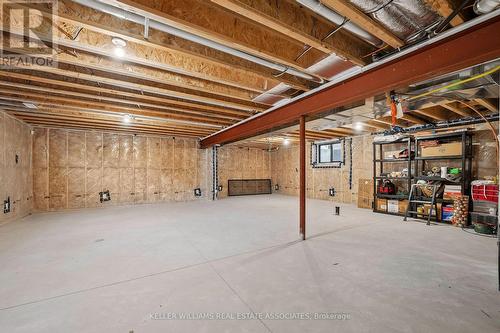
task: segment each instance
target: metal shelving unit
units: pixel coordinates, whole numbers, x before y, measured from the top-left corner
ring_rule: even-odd
[[[377,193],[377,181],[386,179],[393,180],[402,180],[406,185],[408,192],[412,183],[412,160],[411,153],[413,146],[413,137],[408,137],[392,142],[373,142],[373,159],[374,191],[374,202],[373,211],[375,212],[393,215],[403,216],[405,213],[395,213],[383,211],[377,209],[377,199],[400,200],[404,200],[408,199],[407,195],[399,194],[381,194]],[[384,172],[384,163],[405,163],[408,170],[408,175],[405,177],[400,177],[380,176],[380,174]],[[401,149],[408,149],[408,157],[399,159],[390,159],[384,158],[384,147],[388,145],[396,145],[401,144]],[[380,171],[376,170],[378,165],[380,167]]]
[[[451,185],[461,185],[461,193],[464,195],[470,195],[470,184],[472,176],[472,133],[464,131],[462,132],[450,133],[438,135],[421,136],[415,138],[415,156],[414,161],[415,171],[413,179],[415,181],[421,180],[432,181],[439,181]],[[427,163],[432,161],[444,161],[460,161],[460,166],[462,170],[462,179],[458,182],[448,180],[439,176],[428,176],[422,175]],[[432,140],[455,142],[461,142],[462,150],[462,155],[431,156],[421,156],[422,152],[421,147],[422,142]],[[439,198],[435,199],[437,203],[453,203],[453,200]],[[440,222],[437,211],[434,221]],[[410,207],[411,210],[416,210],[416,207]],[[421,200],[430,199],[422,197]]]

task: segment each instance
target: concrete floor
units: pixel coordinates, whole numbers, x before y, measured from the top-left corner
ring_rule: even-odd
[[[215,202],[190,202],[40,214],[0,226],[0,332],[10,332],[318,332],[500,332],[500,294],[497,290],[496,240],[444,225],[427,226],[417,222],[403,223],[399,217],[377,214],[349,205],[342,205],[341,216],[333,216],[333,203],[308,199],[308,241],[298,243],[297,198],[277,195],[228,198]],[[280,320],[251,318],[247,320],[169,320],[166,316],[199,314],[231,316],[242,315],[292,316],[296,313],[316,313],[348,313],[347,320]]]

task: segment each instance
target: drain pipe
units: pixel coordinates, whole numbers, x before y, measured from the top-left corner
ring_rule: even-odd
[[[148,23],[150,28],[164,32],[192,42],[206,46],[217,50],[255,63],[275,70],[283,74],[285,73],[311,81],[323,83],[323,79],[290,67],[272,62],[261,58],[229,47],[211,40],[157,21],[149,17],[145,17],[141,15],[133,13],[124,9],[110,5],[94,0],[74,0],[74,2],[87,7],[139,24],[144,25]]]
[[[295,0],[300,4],[330,21],[338,25],[343,24],[343,28],[369,43],[378,48],[383,46],[384,42],[361,28],[357,25],[349,21],[345,22],[345,18],[329,8],[325,6],[316,0]]]

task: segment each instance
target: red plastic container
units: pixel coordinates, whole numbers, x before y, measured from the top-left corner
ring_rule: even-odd
[[[498,202],[498,196],[499,192],[498,185],[472,185],[472,199],[473,201],[477,201],[481,200],[483,201]]]

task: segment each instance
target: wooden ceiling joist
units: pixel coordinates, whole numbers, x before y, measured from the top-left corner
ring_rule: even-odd
[[[39,99],[43,102],[61,102],[70,104],[91,103],[95,107],[99,107],[97,106],[116,108],[116,109],[123,108],[124,112],[131,110],[150,112],[162,113],[166,115],[170,114],[174,115],[179,114],[204,116],[208,119],[221,120],[231,122],[244,119],[246,115],[221,112],[210,112],[186,109],[179,109],[168,107],[164,107],[151,104],[147,107],[143,104],[116,99],[107,100],[106,98],[101,98],[97,96],[77,94],[77,96],[72,96],[71,91],[67,97],[67,92],[57,92],[52,89],[42,88],[25,85],[17,85],[18,89],[14,89],[0,80],[0,94],[11,94],[19,96],[27,96]]]
[[[422,125],[426,124],[426,121],[414,115],[407,113],[406,113],[400,118],[402,119],[409,122],[420,125]]]
[[[232,111],[226,108],[215,106],[199,104],[192,102],[183,101],[169,98],[165,96],[162,97],[149,95],[142,91],[134,93],[118,89],[110,89],[102,87],[97,87],[88,84],[69,82],[68,80],[64,80],[64,77],[56,79],[33,75],[38,73],[34,72],[28,74],[13,72],[0,72],[0,77],[9,78],[14,78],[26,80],[31,84],[41,84],[39,83],[54,85],[64,88],[78,89],[79,91],[92,92],[96,93],[99,95],[106,94],[117,97],[128,98],[135,100],[145,100],[164,104],[165,105],[173,105],[177,107],[196,110],[213,111],[217,112]]]
[[[498,106],[486,99],[481,99],[475,99],[473,100],[491,112],[496,113],[498,112]]]
[[[98,13],[92,9],[67,0],[59,0],[57,18],[58,22],[85,29],[79,34],[85,36],[86,31],[92,31],[107,36],[118,37],[130,42],[127,48],[131,54],[146,60],[150,59],[160,63],[175,73],[193,76],[202,79],[260,92],[269,89],[282,82],[302,91],[310,89],[298,79],[284,75],[278,78],[274,77],[269,70],[256,66],[243,66],[241,61],[227,61],[228,56],[217,58],[206,52],[200,52],[180,47],[178,42],[171,42],[176,39],[158,30],[150,29],[147,40],[143,35],[144,29],[142,25],[135,24],[104,13]],[[47,18],[51,15],[41,6],[29,4],[41,11]],[[81,38],[88,42],[93,42],[88,38]]]
[[[90,123],[98,120],[105,121],[109,121],[113,123],[118,123],[123,122],[123,117],[111,114],[90,111],[77,111],[69,109],[32,109],[13,106],[2,106],[2,109],[9,112],[14,112],[28,116],[38,116],[48,118],[57,118],[69,120],[83,120],[88,119]],[[153,128],[168,129],[176,129],[202,133],[208,133],[213,132],[214,128],[209,126],[201,125],[195,125],[183,123],[179,123],[168,121],[159,121],[142,117],[134,117],[129,123],[123,125],[140,125],[149,126]]]
[[[189,135],[202,135],[207,132],[203,130],[198,130],[188,129],[180,127],[162,126],[143,124],[134,121],[133,123],[125,124],[118,119],[116,120],[103,119],[99,118],[89,119],[86,117],[81,117],[61,115],[48,114],[36,114],[36,112],[22,111],[24,112],[14,111],[15,112],[7,111],[11,114],[28,122],[29,123],[39,121],[50,121],[61,124],[67,123],[69,124],[78,123],[90,126],[94,125],[121,128],[141,129],[160,132],[171,131],[176,131],[177,133],[181,133]]]
[[[174,131],[158,131],[132,128],[128,127],[121,127],[117,126],[115,127],[96,125],[85,125],[80,122],[74,123],[68,123],[66,122],[62,123],[49,121],[39,120],[34,119],[29,123],[33,126],[37,126],[44,127],[65,129],[84,130],[96,130],[100,131],[116,133],[137,134],[144,134],[160,136],[174,136],[191,137],[198,138],[198,136],[194,134],[187,134]]]
[[[261,28],[257,25],[251,25],[229,13],[222,10],[215,10],[209,2],[190,0],[173,0],[166,2],[152,2],[148,0],[104,0],[100,1],[113,6],[118,4],[121,8],[143,16],[149,17],[159,22],[220,44],[272,62],[278,63],[303,72],[307,72],[306,66],[302,65],[294,60],[290,53],[299,54],[300,45],[292,46],[287,39],[268,33],[263,33]],[[253,34],[253,38],[248,38],[249,33]]]
[[[181,99],[194,102],[241,110],[245,110],[251,112],[262,110],[261,108],[249,106],[244,104],[225,101],[212,98],[197,96],[179,92],[164,88],[160,88],[148,85],[136,83],[132,83],[122,79],[111,78],[73,71],[65,69],[55,68],[44,66],[32,65],[30,73],[34,71],[54,74],[79,80],[83,80],[95,83],[105,84],[121,88],[129,89],[141,92],[146,92],[167,97]],[[26,67],[19,66],[18,69],[26,69]]]
[[[401,47],[405,44],[387,29],[379,23],[372,19],[346,0],[321,0],[321,2],[333,10],[340,14],[386,43],[395,48]]]
[[[450,1],[452,0],[425,0],[425,3],[430,6],[433,10],[439,13],[443,18],[447,18],[452,13],[454,9]],[[450,22],[451,26],[456,26],[463,23],[464,21],[460,15],[461,14],[457,14]]]
[[[447,110],[443,107],[439,105],[435,105],[430,107],[424,108],[418,110],[414,110],[413,112],[430,118],[437,121],[441,121],[445,120],[450,119],[450,115],[452,119],[453,118]],[[456,114],[452,114],[455,115],[456,117]]]
[[[143,107],[155,108],[174,111],[185,112],[189,110],[158,104],[149,103],[141,101],[116,98],[99,95],[90,94],[46,87],[36,86],[32,84],[30,85],[6,81],[0,79],[0,88],[10,87],[11,88],[20,88],[29,91],[44,92],[50,94],[56,94],[63,97],[71,97],[75,98],[80,97],[100,101],[105,101],[129,105],[135,107]],[[213,114],[223,118],[232,119],[236,120],[245,118],[246,113],[238,113],[238,111],[227,110],[227,112],[222,111],[213,113]],[[207,113],[209,116],[211,113]]]
[[[280,15],[281,17],[288,15],[295,17],[306,16],[300,11],[300,7],[294,7],[289,4],[287,5],[281,2],[275,6],[280,9],[273,11],[275,17],[265,12],[269,4],[264,2],[254,1],[250,5],[238,0],[209,0],[220,6],[238,14],[248,19],[263,25],[288,37],[294,40],[310,46],[326,54],[334,53],[351,61],[356,64],[361,66],[366,64],[366,61],[357,54],[353,54],[352,50],[346,50],[346,47],[342,48],[337,47],[338,43],[330,43],[321,40],[292,25],[287,24],[275,16]],[[288,14],[283,12],[288,10]]]
[[[463,117],[468,117],[472,115],[472,112],[459,103],[457,102],[442,102],[444,103],[440,104],[442,107],[450,111]]]
[[[219,119],[209,118],[197,115],[190,115],[175,113],[168,113],[164,111],[144,110],[146,109],[141,110],[129,108],[108,107],[110,106],[97,108],[93,105],[96,103],[74,103],[62,102],[49,99],[39,99],[32,97],[28,98],[21,96],[4,95],[0,91],[0,98],[8,101],[27,102],[33,103],[40,108],[66,108],[84,111],[99,111],[112,112],[120,114],[129,114],[139,116],[147,116],[196,123],[203,123],[221,126],[233,124],[234,122],[223,119]]]

